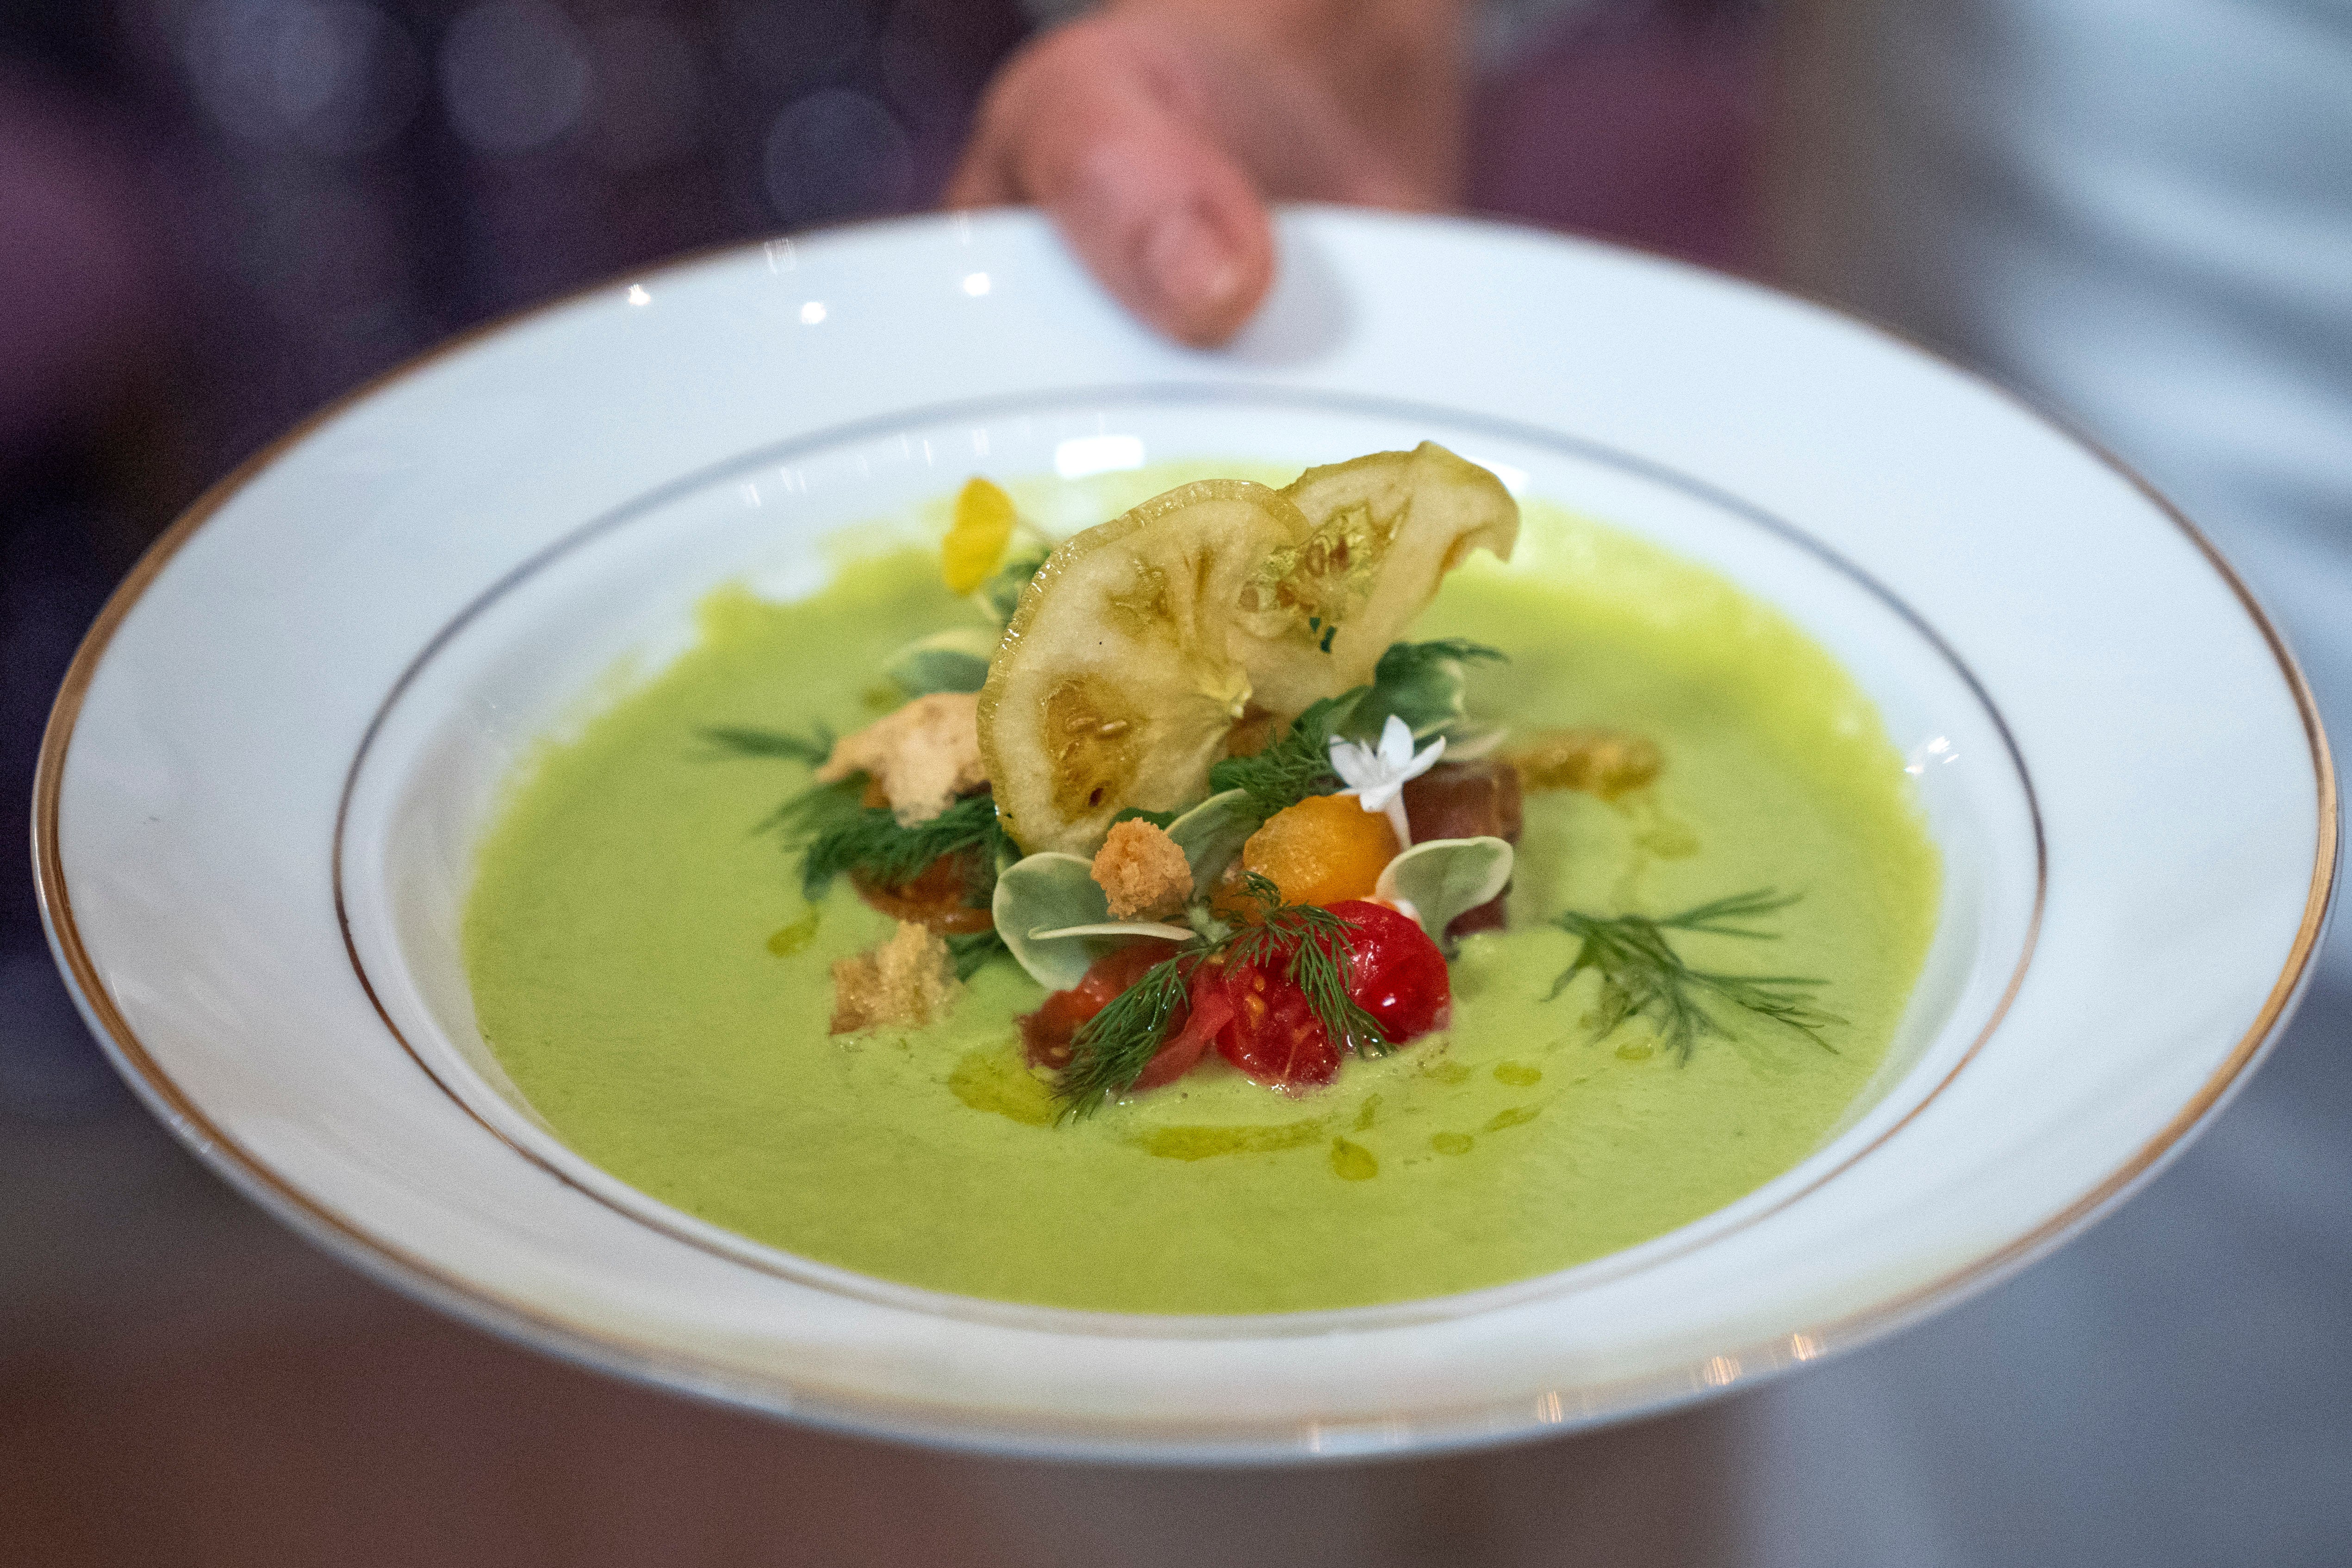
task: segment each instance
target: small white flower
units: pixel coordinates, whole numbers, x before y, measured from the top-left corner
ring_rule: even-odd
[[[1402,847],[1412,843],[1402,792],[1405,784],[1427,772],[1443,755],[1446,742],[1442,735],[1416,753],[1411,730],[1400,716],[1391,714],[1376,746],[1334,737],[1328,744],[1332,768],[1349,787],[1335,793],[1357,796],[1363,810],[1386,814]]]

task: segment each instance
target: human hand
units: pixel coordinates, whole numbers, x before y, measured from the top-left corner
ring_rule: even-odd
[[[1126,0],[1032,41],[1003,66],[982,100],[974,132],[942,200],[950,208],[1032,202],[1045,208],[1079,256],[1116,297],[1160,331],[1200,347],[1225,342],[1253,315],[1273,282],[1276,262],[1267,202],[1306,198],[1411,210],[1444,206],[1458,189],[1462,139],[1462,56],[1460,0]]]

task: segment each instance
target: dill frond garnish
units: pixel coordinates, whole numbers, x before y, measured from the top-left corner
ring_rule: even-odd
[[[856,871],[880,886],[898,886],[919,875],[940,858],[976,850],[968,900],[975,908],[986,907],[1001,853],[1018,853],[998,823],[992,795],[964,796],[929,822],[901,826],[888,808],[864,805],[865,777],[855,775],[831,783],[812,784],[788,797],[752,830],[755,836],[780,833],[788,849],[803,853],[803,894],[812,903],[824,896],[838,875]],[[830,729],[818,722],[808,736],[746,727],[704,727],[703,738],[722,754],[795,761],[815,768],[830,758],[835,741]],[[960,977],[966,977],[1003,948],[992,931],[974,938],[950,939]]]
[[[835,737],[830,726],[819,721],[804,734],[745,726],[704,726],[698,732],[714,758],[732,757],[795,762],[813,769],[825,763],[835,748]],[[854,780],[828,784],[813,784],[790,796],[751,830],[756,836],[797,824],[802,830],[811,830],[819,822],[835,819],[855,808],[860,786]]]
[[[1265,909],[1258,924],[1241,927],[1222,944],[1229,962],[1264,967],[1283,963],[1286,978],[1298,986],[1332,1041],[1360,1058],[1387,1056],[1393,1047],[1378,1024],[1349,994],[1353,958],[1346,938],[1355,926],[1320,906],[1289,905]],[[1257,897],[1259,883],[1272,889],[1272,882],[1251,872],[1246,890]]]
[[[814,784],[789,796],[751,830],[753,837],[781,831],[788,846],[802,844],[837,823],[846,821],[863,809],[860,804],[864,787],[862,778],[855,777],[828,784]]]
[[[1329,742],[1370,688],[1359,688],[1337,697],[1320,700],[1301,712],[1283,735],[1255,755],[1226,758],[1212,766],[1209,786],[1213,794],[1239,788],[1246,793],[1262,816],[1269,817],[1313,795],[1328,793],[1340,785],[1329,760]]]
[[[979,863],[992,875],[998,853],[1011,843],[1000,824],[991,795],[962,796],[934,818],[910,825],[900,824],[889,808],[855,805],[856,792],[863,788],[852,780],[851,811],[813,797],[845,786],[825,786],[795,797],[779,811],[789,840],[803,850],[803,895],[812,901],[821,898],[838,875],[858,871],[876,883],[890,887],[910,880],[941,858],[974,850]]]
[[[1660,918],[1629,914],[1608,919],[1567,910],[1552,922],[1582,942],[1576,955],[1548,994],[1554,998],[1588,968],[1601,974],[1601,1035],[1604,1037],[1630,1016],[1647,1016],[1678,1061],[1686,1062],[1696,1041],[1705,1035],[1730,1035],[1709,1002],[1727,1003],[1795,1030],[1835,1054],[1821,1032],[1824,1026],[1847,1021],[1815,1005],[1810,993],[1827,983],[1818,978],[1781,975],[1735,975],[1692,968],[1674,951],[1664,933],[1676,931],[1771,942],[1778,934],[1757,928],[1750,922],[1792,905],[1801,896],[1765,889],[1731,896]]]
[[[1186,1010],[1192,973],[1207,957],[1204,948],[1189,948],[1150,968],[1079,1028],[1073,1038],[1071,1058],[1061,1073],[1055,1093],[1064,1101],[1059,1120],[1083,1119],[1133,1085]]]
[[[1076,1031],[1057,1087],[1064,1120],[1086,1117],[1132,1087],[1154,1056],[1188,1015],[1191,981],[1201,965],[1212,962],[1276,968],[1299,988],[1329,1038],[1360,1057],[1384,1056],[1393,1047],[1375,1020],[1349,996],[1353,958],[1346,938],[1353,924],[1318,906],[1280,905],[1278,889],[1270,879],[1251,872],[1244,891],[1259,905],[1260,919],[1214,942],[1200,939],[1149,970]]]
[[[739,756],[792,760],[814,767],[822,765],[830,756],[836,740],[829,726],[818,721],[808,735],[740,726],[706,726],[700,731],[702,738],[719,752]]]

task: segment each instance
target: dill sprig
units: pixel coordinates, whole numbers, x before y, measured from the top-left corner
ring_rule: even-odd
[[[1086,1117],[1130,1088],[1188,1014],[1191,980],[1202,965],[1211,962],[1282,968],[1286,977],[1299,988],[1329,1037],[1362,1058],[1386,1055],[1392,1047],[1377,1023],[1349,994],[1353,958],[1346,938],[1355,926],[1320,906],[1280,905],[1278,889],[1270,879],[1250,872],[1243,890],[1259,906],[1260,919],[1215,941],[1201,938],[1146,972],[1077,1030],[1057,1088],[1064,1120]]]
[[[1349,994],[1353,960],[1346,937],[1356,927],[1320,906],[1291,905],[1267,910],[1259,924],[1241,928],[1224,941],[1229,962],[1265,968],[1283,962],[1286,978],[1299,988],[1330,1037],[1344,1048],[1363,1058],[1387,1055],[1392,1047],[1378,1023]]]
[[[741,726],[705,726],[700,731],[702,738],[719,752],[744,757],[778,758],[799,762],[812,767],[821,766],[830,756],[836,740],[829,726],[818,721],[807,735]]]
[[[780,831],[789,847],[798,847],[837,824],[853,819],[860,811],[864,787],[862,775],[826,784],[814,784],[787,797],[751,830],[753,837]]]
[[[959,798],[936,817],[911,825],[900,824],[888,807],[865,807],[855,803],[863,785],[854,780],[809,791],[786,803],[778,815],[790,840],[805,853],[802,881],[805,899],[820,899],[838,875],[858,871],[876,883],[890,887],[912,879],[940,858],[976,850],[981,866],[992,874],[1000,850],[1010,845],[989,794]]]
[[[1693,968],[1675,953],[1664,933],[1677,931],[1764,941],[1777,940],[1777,933],[1757,928],[1752,921],[1794,904],[1801,896],[1763,889],[1711,901],[1664,918],[1628,914],[1608,919],[1567,910],[1552,922],[1581,941],[1574,960],[1555,983],[1549,996],[1555,997],[1588,968],[1601,974],[1601,1035],[1604,1037],[1629,1016],[1647,1016],[1679,1061],[1686,1062],[1697,1039],[1707,1035],[1730,1035],[1709,1005],[1710,999],[1727,1003],[1793,1029],[1835,1054],[1821,1032],[1824,1026],[1847,1021],[1817,1006],[1809,993],[1827,983],[1818,978],[1781,975],[1735,975]]]
[[[992,796],[983,794],[958,800],[938,817],[912,826],[900,825],[888,808],[864,806],[865,777],[856,775],[833,783],[813,784],[790,796],[753,829],[754,835],[781,831],[789,847],[803,853],[803,892],[811,902],[822,898],[837,876],[855,871],[885,887],[905,883],[944,856],[980,850],[968,898],[973,907],[985,907],[1001,854],[1018,851],[998,824]],[[705,726],[701,736],[720,754],[799,762],[814,768],[829,760],[835,743],[832,729],[818,721],[808,735],[740,726]],[[1010,952],[993,930],[947,938],[959,978],[967,978],[992,958]]]
[[[1185,1013],[1192,973],[1207,956],[1206,947],[1192,947],[1152,966],[1076,1031],[1069,1061],[1061,1072],[1056,1091],[1063,1103],[1061,1120],[1083,1118],[1131,1087]]]
[[[1320,700],[1301,712],[1284,734],[1254,756],[1226,758],[1213,765],[1210,775],[1211,791],[1244,790],[1262,816],[1269,817],[1313,795],[1328,793],[1340,784],[1330,764],[1329,742],[1370,688],[1358,688],[1338,697]]]

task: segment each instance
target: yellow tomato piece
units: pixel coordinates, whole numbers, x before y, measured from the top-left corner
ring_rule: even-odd
[[[968,594],[979,588],[1001,564],[1017,521],[1013,501],[1004,490],[984,478],[973,477],[961,489],[955,504],[953,521],[941,547],[942,574],[947,586],[957,595]]]
[[[1311,796],[1271,816],[1243,846],[1243,867],[1274,880],[1286,903],[1325,905],[1372,896],[1381,873],[1401,848],[1384,814],[1364,811],[1355,796]]]

